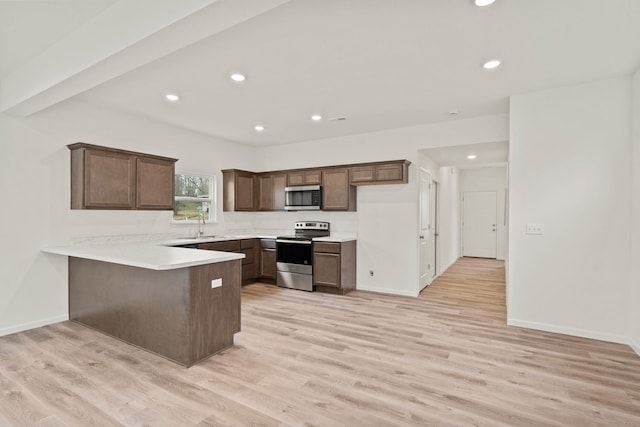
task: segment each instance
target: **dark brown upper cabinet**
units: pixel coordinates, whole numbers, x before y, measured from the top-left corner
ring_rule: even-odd
[[[223,211],[256,211],[256,195],[255,191],[256,183],[256,173],[234,169],[230,170],[223,170]]]
[[[81,143],[67,145],[71,152],[71,209],[128,210],[134,209],[145,210],[173,210],[174,198],[174,179],[176,159]]]
[[[391,184],[399,184],[408,183],[408,168],[411,162],[404,160],[322,167],[306,169],[277,171],[256,173],[235,169],[223,170],[223,211],[271,211],[284,210],[285,186],[308,185],[323,185],[323,210],[332,211],[356,211],[357,190],[355,186],[366,185]]]
[[[322,195],[323,202],[322,205],[322,210],[329,211],[356,211],[356,199],[357,193],[356,188],[350,185],[350,172],[349,168],[330,168],[322,171],[323,188]]]
[[[256,202],[258,211],[269,211],[284,210],[285,195],[284,194],[287,176],[283,173],[270,173],[266,174],[258,174],[256,180],[257,189]]]
[[[310,170],[292,171],[287,174],[287,186],[310,185],[320,185],[322,182],[322,169],[312,169]]]
[[[351,166],[351,175],[350,179],[351,185],[365,185],[388,184],[399,184],[408,183],[408,167],[411,163],[406,160],[392,161]]]

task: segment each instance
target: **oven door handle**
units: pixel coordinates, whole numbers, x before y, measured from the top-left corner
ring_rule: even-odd
[[[290,243],[297,244],[310,245],[313,243],[310,241],[304,241],[292,240],[278,239],[277,238],[276,243]]]

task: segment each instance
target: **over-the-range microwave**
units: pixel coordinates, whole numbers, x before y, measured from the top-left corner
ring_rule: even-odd
[[[309,185],[307,186],[295,186],[285,187],[285,210],[289,210],[293,211],[300,210],[320,210],[322,207],[322,187],[319,185]]]

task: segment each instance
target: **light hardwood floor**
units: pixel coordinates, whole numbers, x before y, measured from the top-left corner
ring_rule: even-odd
[[[0,338],[0,426],[144,426],[282,425],[331,426],[417,426],[432,425],[541,426],[640,426],[640,358],[627,346],[511,327],[505,325],[505,292],[503,263],[495,260],[461,259],[417,298],[380,295],[358,291],[342,296],[288,290],[257,283],[242,288],[242,332],[236,335],[236,345],[189,370],[69,321]]]

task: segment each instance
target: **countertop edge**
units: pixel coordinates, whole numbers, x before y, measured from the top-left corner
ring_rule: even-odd
[[[150,255],[155,257],[161,261],[155,262],[148,261],[142,258],[137,259],[111,253],[103,253],[111,249],[116,253],[121,246],[78,246],[56,247],[43,248],[41,251],[46,253],[93,260],[154,270],[168,270],[184,268],[195,266],[229,261],[238,260],[245,258],[244,254],[240,253],[213,251],[198,251],[197,253],[192,249],[165,247],[151,245],[126,245],[130,247],[135,247],[141,251],[158,248],[164,253]],[[175,261],[171,261],[172,255],[178,253],[185,255],[184,251],[192,252],[186,258]]]

